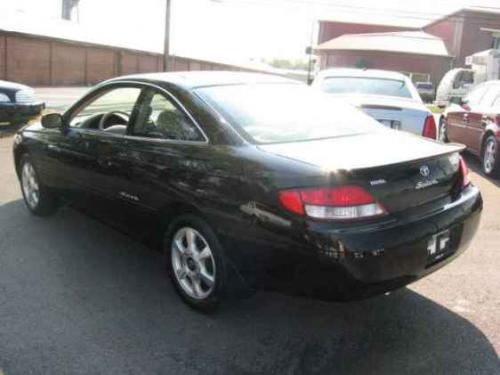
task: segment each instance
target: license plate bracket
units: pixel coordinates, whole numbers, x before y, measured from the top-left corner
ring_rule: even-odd
[[[393,129],[397,130],[401,130],[401,122],[397,120],[385,119],[378,119],[377,121],[386,126]]]
[[[442,258],[448,254],[451,250],[451,237],[450,228],[435,234],[429,239],[427,247],[428,258],[434,261]]]

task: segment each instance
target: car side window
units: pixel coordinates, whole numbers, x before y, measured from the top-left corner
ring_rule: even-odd
[[[492,85],[489,91],[485,94],[481,100],[481,103],[480,103],[482,107],[497,107],[500,103],[499,99],[500,95],[500,86],[494,85]]]
[[[490,88],[490,86],[484,85],[485,86],[480,86],[474,89],[471,93],[467,95],[467,100],[469,105],[477,105],[479,104],[486,93]]]
[[[492,105],[492,107],[498,110],[500,110],[500,91],[496,93],[498,94],[497,95]]]
[[[116,87],[105,91],[85,104],[74,113],[70,121],[70,127],[89,129],[100,130],[122,134],[125,134],[127,126],[142,89],[136,87]]]
[[[144,93],[143,97],[138,107],[137,116],[131,130],[131,135],[151,138],[184,141],[204,141],[204,137],[192,121],[170,98],[156,90],[152,89],[147,89]]]
[[[479,104],[483,107],[491,107],[496,98],[499,94],[499,91],[498,86],[491,85],[489,89],[481,99]]]

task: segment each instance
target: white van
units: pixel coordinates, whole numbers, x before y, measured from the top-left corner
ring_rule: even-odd
[[[456,68],[447,72],[439,84],[437,90],[435,104],[439,107],[443,108],[447,106],[451,103],[457,104],[470,90],[474,84],[474,73],[472,69],[460,68]]]

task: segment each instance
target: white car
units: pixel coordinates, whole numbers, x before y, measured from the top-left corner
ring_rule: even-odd
[[[395,129],[409,132],[433,139],[437,139],[437,128],[433,114],[424,104],[411,80],[406,76],[400,73],[380,70],[370,70],[342,68],[335,68],[322,71],[315,78],[313,86],[359,108],[385,126]]]

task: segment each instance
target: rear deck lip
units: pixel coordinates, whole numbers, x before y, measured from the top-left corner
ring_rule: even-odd
[[[314,142],[323,142],[337,138],[353,137],[366,135],[371,133],[356,133],[358,134],[346,135],[340,137],[336,137],[303,141],[261,144],[255,146],[261,152],[272,154],[278,157],[320,169],[326,174],[334,172],[350,172],[357,171],[361,172],[370,170],[375,168],[396,167],[407,164],[419,163],[427,161],[435,158],[453,154],[454,153],[462,153],[466,148],[463,144],[455,143],[451,143],[443,144],[436,140],[431,139],[412,134],[404,134],[407,136],[417,137],[419,141],[426,142],[432,142],[441,146],[442,146],[441,151],[412,159],[397,161],[383,164],[381,163],[370,165],[355,165],[351,167],[347,165],[340,165],[333,170],[326,169],[317,163],[301,159],[276,150],[280,146],[290,145],[302,143],[303,144],[311,143],[309,146],[314,150]]]

